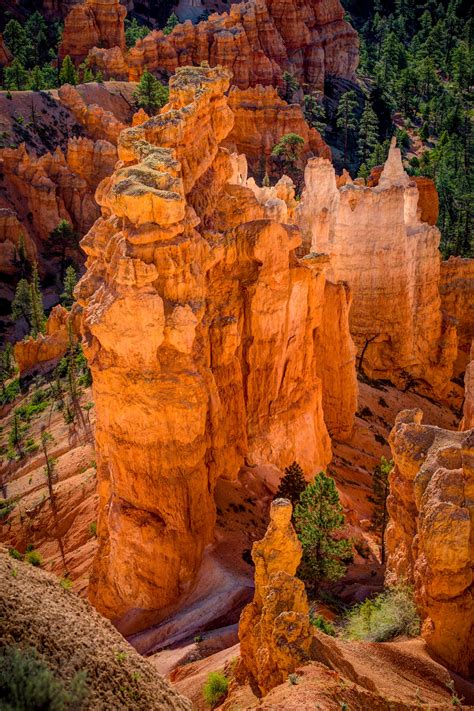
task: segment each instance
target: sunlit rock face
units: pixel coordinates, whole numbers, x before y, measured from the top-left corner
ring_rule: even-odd
[[[305,140],[298,163],[298,167],[304,168],[308,157],[318,156],[331,159],[331,152],[318,131],[307,124],[301,106],[297,104],[289,104],[280,97],[275,87],[257,85],[245,90],[233,87],[229,94],[229,105],[234,114],[234,126],[225,143],[245,155],[254,175],[271,175],[277,167],[270,157],[274,147],[285,134],[296,133]]]
[[[255,593],[253,601],[243,610],[239,625],[239,634],[242,671],[251,677],[258,686],[262,694],[268,693],[271,689],[287,680],[290,673],[310,660],[313,637],[309,616],[309,608],[304,583],[295,577],[302,555],[302,547],[291,523],[292,507],[287,499],[276,499],[271,505],[269,526],[264,538],[253,545],[252,556],[255,566]]]
[[[190,20],[176,27],[169,36],[160,30],[152,32],[125,53],[119,50],[124,60],[121,66],[116,48],[121,38],[112,33],[107,43],[99,45],[95,37],[100,35],[100,25],[96,30],[90,18],[96,15],[96,9],[80,10],[74,7],[76,27],[82,27],[82,40],[77,34],[69,39],[70,55],[83,56],[85,47],[106,47],[92,53],[91,60],[107,77],[125,78],[122,73],[127,72],[129,80],[138,80],[144,70],[173,72],[180,66],[191,64],[198,66],[204,61],[213,66],[222,65],[232,70],[234,84],[243,89],[260,84],[267,86],[283,86],[283,73],[288,70],[302,83],[322,90],[327,76],[335,76],[350,80],[354,79],[359,57],[357,32],[344,20],[344,9],[338,0],[249,0],[229,6],[228,12],[211,15],[208,20],[193,25]],[[98,2],[88,1],[95,6]]]
[[[386,378],[400,386],[408,386],[415,380],[439,394],[443,394],[449,386],[457,351],[456,324],[451,320],[443,321],[439,289],[440,283],[439,230],[422,219],[417,186],[404,171],[399,150],[393,143],[376,187],[356,186],[347,175],[337,186],[334,169],[329,161],[318,157],[309,161],[305,173],[305,189],[301,203],[296,212],[296,220],[303,234],[303,243],[298,254],[325,253],[330,257],[332,278],[336,281],[343,280],[349,284],[353,297],[350,319],[351,333],[358,349],[359,364],[366,374],[373,378]]]
[[[93,373],[100,503],[99,530],[100,543],[89,591],[94,604],[127,633],[163,618],[191,588],[205,547],[213,540],[215,517],[213,490],[218,477],[236,478],[242,464],[284,467],[296,459],[309,473],[326,466],[332,456],[328,430],[348,435],[356,407],[354,352],[348,329],[349,294],[344,284],[333,284],[327,280],[328,259],[296,259],[302,236],[296,227],[270,219],[251,188],[234,182],[235,160],[220,144],[233,128],[233,117],[225,96],[230,77],[224,68],[181,68],[170,81],[170,103],[156,116],[122,132],[118,145],[119,162],[113,175],[100,184],[95,194],[103,214],[82,242],[87,258],[87,272],[77,288],[77,297],[84,310],[84,349]],[[335,322],[340,332],[329,349],[324,340],[332,331]]]
[[[85,2],[73,5],[66,16],[59,53],[61,61],[68,54],[75,63],[83,61],[92,47],[111,48],[118,47],[120,51],[125,51],[125,39],[124,22],[126,14],[126,10],[119,0],[85,0]]]
[[[414,585],[416,599],[424,620],[422,633],[432,651],[450,667],[468,677],[474,674],[474,606],[473,557],[472,553],[474,510],[474,431],[452,432],[421,424],[422,410],[405,410],[398,415],[390,440],[395,467],[390,477],[390,495],[388,501],[390,520],[386,535],[388,555],[386,580],[389,584],[406,581]]]

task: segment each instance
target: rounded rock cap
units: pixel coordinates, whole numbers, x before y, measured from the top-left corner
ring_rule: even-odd
[[[288,525],[290,523],[293,509],[291,502],[287,499],[283,498],[278,498],[272,502],[270,510],[270,517],[272,522],[276,525],[280,527]]]

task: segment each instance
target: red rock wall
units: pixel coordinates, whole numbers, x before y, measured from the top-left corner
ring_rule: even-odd
[[[470,360],[471,343],[474,338],[474,260],[451,256],[447,261],[441,261],[440,289],[442,309],[456,324],[458,336],[458,353],[454,368],[455,375],[462,374]]]

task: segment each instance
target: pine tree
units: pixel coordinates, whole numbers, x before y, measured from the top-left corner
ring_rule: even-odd
[[[30,285],[31,301],[31,335],[36,338],[40,333],[44,333],[46,320],[40,287],[39,277],[36,262],[34,262],[32,270],[32,280]]]
[[[293,508],[299,503],[302,492],[306,489],[307,483],[305,479],[303,471],[296,461],[289,466],[285,468],[285,473],[281,480],[277,491],[274,498],[285,498],[291,501]]]
[[[349,540],[340,536],[345,521],[337,490],[333,479],[322,472],[315,477],[313,483],[309,484],[300,497],[300,503],[296,506],[294,515],[298,536],[303,547],[303,557],[300,569],[300,576],[311,584],[317,584],[326,580],[336,580],[344,575],[346,568],[344,561],[350,556],[352,548]]]
[[[163,27],[163,32],[165,35],[169,35],[172,31],[179,23],[179,19],[175,13],[173,12],[169,17],[164,28]]]
[[[28,78],[28,84],[30,89],[34,91],[39,91],[45,88],[43,73],[40,67],[36,65],[29,73]]]
[[[324,133],[327,123],[327,119],[323,101],[323,97],[321,93],[317,94],[313,93],[304,96],[304,115],[309,125],[317,130],[322,134]]]
[[[3,71],[4,83],[5,86],[8,90],[17,91],[25,90],[28,84],[28,73],[19,58],[15,58],[9,66],[5,67]]]
[[[70,56],[66,55],[62,63],[59,76],[59,80],[61,85],[66,84],[76,85],[78,80],[77,72]]]
[[[382,566],[385,562],[385,547],[384,538],[386,527],[388,522],[387,501],[388,495],[390,490],[388,477],[393,468],[393,460],[388,460],[382,456],[380,464],[377,465],[372,476],[372,489],[373,493],[369,500],[374,504],[371,520],[373,531],[380,535],[381,541],[381,560]]]
[[[151,73],[146,70],[141,77],[139,84],[133,95],[136,101],[138,106],[143,108],[149,115],[153,114],[168,101],[169,93],[169,89],[161,84]]]
[[[364,163],[368,159],[378,142],[378,119],[370,103],[366,102],[364,110],[361,119],[359,129],[358,151],[361,159]]]
[[[17,322],[23,317],[27,323],[29,331],[32,326],[32,311],[31,292],[29,283],[24,277],[18,282],[11,308],[12,308],[11,315],[13,320]]]
[[[6,45],[15,59],[19,61],[23,65],[25,65],[32,49],[29,39],[28,34],[23,26],[16,19],[11,19],[5,26],[3,33],[3,38]]]
[[[349,132],[355,131],[356,125],[355,111],[357,107],[357,99],[356,94],[353,90],[346,92],[340,98],[337,110],[337,119],[336,123],[337,127],[343,130],[344,134],[344,165],[347,166],[347,157]]]
[[[304,139],[296,133],[290,133],[284,135],[274,147],[272,151],[272,156],[281,159],[286,167],[293,167],[298,158],[300,157],[302,149],[304,145]]]
[[[47,245],[47,250],[50,256],[55,256],[60,258],[60,279],[62,283],[64,279],[64,272],[67,249],[76,247],[77,245],[78,236],[73,227],[67,220],[62,219],[56,227],[51,231]]]
[[[6,392],[5,384],[8,379],[14,374],[15,368],[13,358],[13,351],[11,343],[7,342],[5,347],[0,353],[0,382],[2,390],[4,396]]]
[[[294,97],[295,93],[299,91],[300,85],[297,79],[289,72],[286,70],[283,74],[283,78],[284,86],[282,93],[282,97],[288,104],[294,103]]]
[[[74,302],[74,289],[77,283],[77,276],[74,268],[71,264],[66,270],[64,282],[64,289],[61,295],[61,299],[63,304],[67,309],[71,308]]]
[[[131,21],[125,19],[125,35],[126,45],[128,49],[135,45],[138,40],[144,37],[149,34],[150,28],[144,25],[140,25],[134,17]]]

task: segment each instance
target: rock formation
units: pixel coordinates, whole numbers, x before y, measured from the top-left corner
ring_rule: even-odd
[[[287,499],[276,499],[271,505],[269,526],[264,538],[253,545],[252,556],[255,566],[255,589],[254,600],[243,611],[240,618],[239,631],[241,661],[247,675],[254,679],[263,695],[282,682],[298,667],[309,661],[313,636],[309,616],[309,608],[304,583],[294,577],[302,556],[302,548],[291,523],[292,507]]]
[[[448,260],[441,262],[441,269],[440,290],[442,309],[456,324],[458,336],[458,353],[454,368],[455,376],[463,373],[470,359],[471,342],[474,338],[474,259],[467,259],[451,256]]]
[[[93,602],[126,633],[163,618],[191,588],[205,547],[212,541],[215,516],[213,490],[218,477],[235,478],[242,464],[284,466],[296,459],[310,472],[329,463],[331,450],[322,403],[333,404],[329,425],[337,430],[339,413],[342,430],[347,431],[355,409],[356,385],[347,319],[348,301],[344,285],[327,286],[327,260],[297,260],[293,252],[302,241],[297,228],[266,219],[265,210],[250,188],[230,182],[235,171],[230,153],[219,146],[232,129],[233,117],[224,95],[231,78],[225,68],[181,68],[170,81],[170,102],[159,115],[122,133],[118,144],[119,163],[113,176],[99,185],[96,196],[103,213],[81,245],[88,256],[86,275],[77,287],[77,297],[84,310],[84,349],[93,373],[100,505],[99,525],[100,547],[89,590]],[[341,335],[329,351],[321,347],[317,330],[327,328],[330,319],[339,324]],[[320,380],[339,363],[346,386]]]
[[[89,137],[95,140],[102,139],[106,140],[116,145],[120,133],[126,126],[110,111],[108,111],[96,104],[87,104],[76,88],[68,84],[64,84],[59,88],[58,92],[61,103],[69,109],[74,115],[79,124],[83,126]]]
[[[89,189],[94,192],[98,185],[105,177],[109,177],[112,173],[117,161],[117,151],[115,146],[108,141],[100,139],[94,142],[90,139],[81,137],[76,139],[70,139],[68,143],[67,154],[67,163],[72,172],[84,179]]]
[[[11,53],[4,41],[2,33],[0,36],[0,67],[3,67],[7,65],[11,62],[13,58]]]
[[[344,11],[339,0],[248,0],[239,4],[232,4],[227,13],[211,15],[207,21],[194,25],[189,21],[177,26],[170,35],[164,35],[161,30],[152,32],[131,48],[124,58],[131,80],[138,80],[144,70],[172,73],[180,66],[190,64],[199,65],[205,60],[212,66],[222,65],[232,70],[234,84],[243,89],[260,84],[268,86],[283,86],[283,71],[289,71],[303,84],[323,90],[325,78],[331,75],[352,80],[358,63],[358,40],[356,32],[344,19]],[[113,50],[94,54],[94,61],[106,76],[111,76],[112,66],[117,66],[117,52]],[[91,48],[98,43],[87,26],[84,30],[84,37],[89,36],[89,41],[80,43],[81,57],[86,44]]]
[[[388,555],[386,580],[389,584],[406,580],[414,585],[416,599],[424,619],[422,633],[430,649],[451,668],[468,677],[474,675],[474,593],[472,544],[474,535],[474,431],[452,432],[421,424],[422,410],[405,410],[398,415],[390,440],[395,467],[390,477],[390,495],[388,501],[390,520],[386,535]]]
[[[0,273],[6,275],[12,275],[17,272],[19,264],[21,238],[23,237],[25,251],[25,255],[31,263],[36,259],[36,246],[22,226],[15,211],[9,208],[0,208]]]
[[[37,338],[29,337],[16,343],[14,347],[14,356],[21,376],[28,372],[53,366],[66,352],[72,339],[77,339],[79,332],[79,316],[77,312],[69,312],[62,305],[57,305],[52,310],[46,322],[45,334],[39,334]]]
[[[72,171],[62,151],[58,148],[53,154],[47,152],[39,158],[28,152],[23,144],[17,149],[7,148],[0,150],[0,167],[3,185],[8,194],[10,203],[15,209],[19,218],[25,226],[25,232],[31,233],[39,240],[45,240],[61,219],[66,219],[80,232],[84,235],[98,217],[98,208],[94,201],[93,194],[84,179]]]
[[[474,339],[471,345],[470,360],[466,368],[465,375],[465,396],[463,410],[463,419],[461,425],[461,430],[468,430],[474,428]]]
[[[295,133],[301,136],[305,141],[301,155],[301,168],[303,168],[309,156],[318,156],[331,159],[331,152],[317,130],[309,127],[299,104],[288,104],[280,98],[276,89],[270,86],[264,87],[259,85],[243,91],[234,86],[229,93],[229,105],[234,114],[234,126],[225,144],[235,148],[238,152],[246,156],[252,172],[263,177],[265,172],[272,173],[272,167],[270,158],[272,150],[282,136],[288,133]]]
[[[74,5],[66,16],[59,53],[60,61],[68,54],[76,64],[83,61],[92,47],[117,48],[123,51],[125,47],[124,21],[126,14],[126,9],[120,4],[120,0],[85,0],[85,2]]]
[[[377,186],[372,188],[354,184],[346,175],[343,185],[338,188],[333,167],[328,160],[316,158],[309,161],[305,171],[305,190],[295,218],[303,233],[303,244],[299,254],[314,252],[328,254],[331,262],[330,274],[334,281],[342,280],[348,283],[354,296],[350,316],[351,333],[358,348],[360,368],[372,378],[385,378],[401,386],[408,386],[414,379],[427,384],[438,393],[444,392],[449,385],[457,348],[455,323],[443,323],[439,291],[440,275],[438,246],[440,237],[437,228],[421,221],[418,203],[418,189],[403,169],[399,150],[393,143]]]

